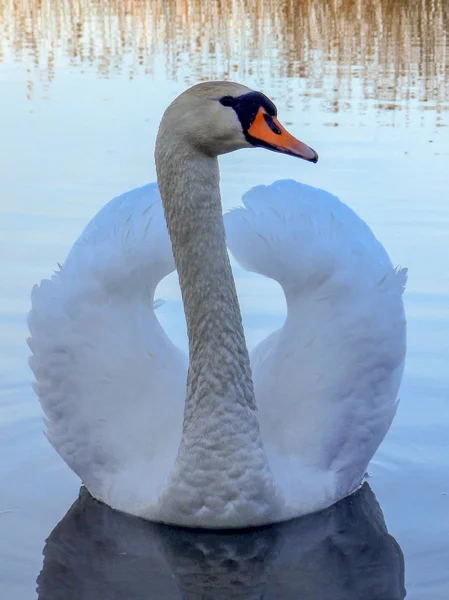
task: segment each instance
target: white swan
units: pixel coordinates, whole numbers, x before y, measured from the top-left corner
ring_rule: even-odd
[[[197,527],[240,527],[276,522],[322,509],[351,493],[361,484],[368,463],[389,428],[395,413],[405,354],[405,321],[402,300],[406,272],[394,270],[387,254],[366,225],[347,207],[329,193],[287,180],[251,190],[243,199],[245,207],[225,215],[227,242],[241,265],[277,280],[285,290],[288,312],[284,327],[268,336],[253,352],[251,371],[225,239],[219,188],[218,154],[258,145],[316,162],[317,154],[287,133],[277,121],[275,106],[264,95],[228,81],[197,84],[179,96],[164,113],[156,144],[157,175],[172,245],[167,234],[162,205],[156,183],[127,193],[109,202],[89,224],[57,273],[33,289],[29,324],[35,387],[45,413],[48,439],[95,497],[119,510],[152,520]],[[176,267],[178,271],[188,328],[190,362],[168,339],[152,310],[155,289],[161,279]]]

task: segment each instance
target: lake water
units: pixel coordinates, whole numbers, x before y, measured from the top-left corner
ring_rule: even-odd
[[[393,600],[405,597],[415,600],[446,600],[449,596],[449,4],[444,0],[279,0],[237,1],[163,0],[3,0],[0,4],[0,450],[0,595],[5,598],[24,599],[201,598],[339,599]],[[408,320],[408,353],[398,416],[370,467],[370,483],[385,520],[369,487],[322,514],[288,524],[237,534],[198,533],[160,527],[117,514],[82,493],[78,501],[79,482],[46,442],[27,363],[26,324],[30,288],[60,263],[85,224],[109,198],[155,179],[153,149],[158,123],[166,105],[189,84],[214,78],[231,78],[267,93],[277,103],[280,118],[293,133],[319,151],[320,163],[312,165],[263,151],[241,151],[221,159],[224,208],[238,205],[243,193],[254,185],[288,177],[334,192],[365,219],[388,250],[394,263],[410,268],[405,303]],[[282,322],[285,306],[277,285],[236,269],[236,278],[250,347]],[[176,276],[162,282],[158,295],[166,301],[157,314],[174,340],[185,347],[186,340]]]

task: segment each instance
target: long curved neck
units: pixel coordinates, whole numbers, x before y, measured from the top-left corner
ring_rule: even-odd
[[[206,155],[190,146],[174,132],[165,131],[163,120],[156,144],[156,163],[158,180],[179,277],[188,329],[190,359],[182,438],[177,456],[161,498],[162,520],[170,522],[176,514],[176,522],[190,526],[223,527],[265,523],[276,520],[279,509],[279,500],[261,438],[257,415],[248,353],[245,342],[240,312],[226,246],[219,187],[218,159]]]
[[[255,410],[254,393],[249,360],[235,287],[227,252],[219,186],[219,171],[217,158],[208,156],[179,140],[171,139],[168,145],[160,134],[156,147],[156,162],[159,185],[180,282],[189,338],[189,369],[185,413],[184,430],[193,421],[198,410],[209,413],[224,400],[229,411],[237,404]]]

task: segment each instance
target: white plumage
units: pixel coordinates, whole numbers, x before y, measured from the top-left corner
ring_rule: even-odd
[[[406,271],[395,271],[386,253],[367,226],[347,207],[328,193],[289,180],[255,188],[244,196],[244,206],[222,217],[217,155],[238,149],[260,145],[316,162],[316,152],[289,134],[276,119],[276,108],[268,98],[243,86],[228,82],[212,82],[197,85],[177,97],[164,114],[157,138],[155,156],[161,198],[155,183],[125,194],[108,203],[84,230],[60,270],[33,290],[29,325],[35,388],[44,410],[49,441],[95,497],[119,510],[152,520],[197,527],[244,527],[283,520],[326,508],[361,485],[368,463],[394,418],[405,353],[405,322],[402,299]],[[282,328],[268,336],[253,352],[251,370],[226,243],[238,261],[246,268],[279,281],[287,299],[287,318]],[[154,295],[157,284],[177,266],[189,339],[189,360],[167,337],[154,312]]]
[[[45,413],[48,439],[94,495],[113,505],[118,494],[121,502],[136,506],[155,496],[174,461],[181,435],[188,358],[171,343],[159,323],[153,309],[154,291],[160,280],[175,268],[157,185],[152,184],[125,194],[109,202],[86,227],[58,272],[33,289],[31,310],[28,321],[31,334],[29,344],[33,354],[30,361],[36,380],[35,388]]]
[[[224,215],[229,248],[243,267],[278,280],[286,293],[288,313],[284,326],[260,343],[251,357],[261,431],[272,471],[284,496],[287,516],[309,513],[330,504],[352,492],[361,483],[367,464],[388,430],[395,413],[405,354],[405,323],[402,300],[406,270],[394,270],[386,252],[363,221],[333,195],[293,181],[278,181],[268,187],[258,186],[243,196],[244,206]],[[34,288],[29,318],[31,363],[36,380],[36,389],[45,412],[49,441],[95,496],[136,515],[156,502],[177,454],[181,433],[188,358],[169,341],[153,311],[154,290],[161,279],[175,268],[156,183],[121,195],[106,205],[83,231],[60,271]]]
[[[237,261],[247,269],[277,280],[283,288],[287,302],[287,317],[283,327],[266,338],[252,351],[251,360],[262,435],[272,467],[286,496],[300,513],[312,512],[325,498],[334,500],[348,495],[360,484],[368,464],[389,428],[396,412],[398,391],[403,371],[405,352],[405,323],[402,295],[406,280],[406,269],[395,270],[385,250],[362,220],[336,197],[322,190],[292,181],[278,181],[267,187],[259,185],[243,197],[244,206],[225,215],[228,244]]]

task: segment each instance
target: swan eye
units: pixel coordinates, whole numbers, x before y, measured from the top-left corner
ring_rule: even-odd
[[[222,105],[228,107],[229,107],[233,106],[235,99],[231,96],[224,96],[219,100]]]

